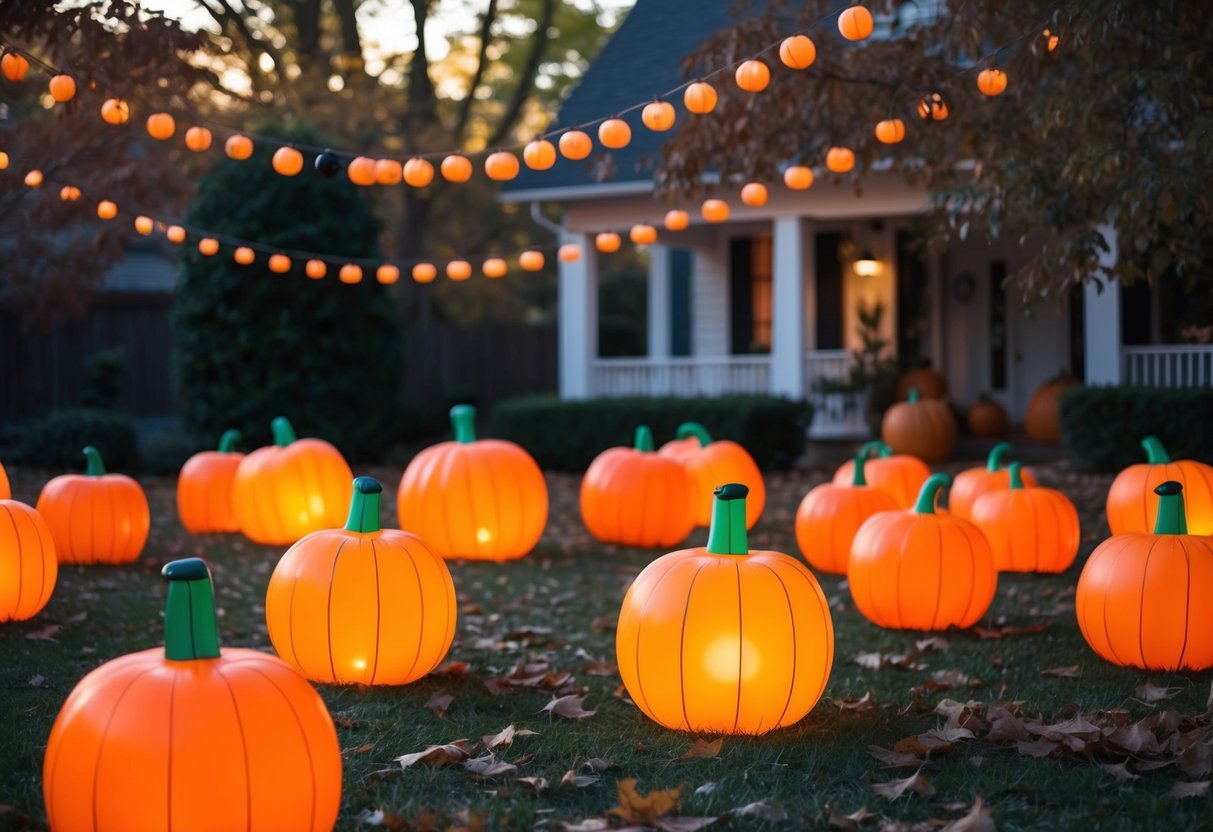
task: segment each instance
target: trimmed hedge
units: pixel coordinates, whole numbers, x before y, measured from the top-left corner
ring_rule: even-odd
[[[1213,463],[1213,388],[1094,387],[1076,386],[1064,391],[1061,401],[1063,442],[1070,456],[1080,468],[1091,471],[1114,472],[1132,464],[1146,461],[1140,443],[1147,435],[1155,435],[1160,439],[1173,459],[1187,458]]]
[[[129,470],[137,460],[136,432],[130,417],[123,413],[103,409],[76,408],[57,410],[27,424],[21,432],[21,441],[16,458],[25,465],[61,470],[83,470],[85,463],[83,448],[88,445],[94,446],[100,451],[108,471]]]
[[[632,444],[635,426],[649,424],[659,445],[673,438],[678,425],[689,420],[703,424],[714,439],[731,439],[745,446],[762,469],[788,467],[802,454],[813,409],[807,402],[773,397],[673,398],[600,399],[584,401],[563,401],[551,395],[515,397],[496,404],[491,413],[493,435],[519,443],[531,453],[543,469],[583,471],[600,452],[611,446]]]

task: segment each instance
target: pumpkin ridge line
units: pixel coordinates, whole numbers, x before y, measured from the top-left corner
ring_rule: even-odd
[[[409,563],[413,570],[419,599],[419,611],[418,616],[419,624],[417,648],[413,653],[413,661],[405,678],[411,678],[420,659],[422,646],[424,645],[425,613],[425,596],[423,583],[417,563],[417,559],[411,548],[406,548]]]
[[[792,639],[792,670],[787,697],[783,709],[774,724],[776,728],[781,725],[789,707],[795,690],[797,663],[797,651],[795,614],[787,586],[779,572],[763,561],[755,559],[754,563],[768,570],[773,576],[784,594],[788,607],[789,623]]]
[[[637,628],[634,653],[635,657],[636,675],[640,695],[644,703],[643,711],[651,714],[652,710],[644,693],[643,686],[643,677],[640,666],[640,643],[643,624],[646,619],[644,615],[637,615]],[[649,592],[649,597],[655,595],[659,586],[670,573],[674,571],[678,563],[674,563],[661,574]]]
[[[286,703],[294,719],[308,756],[311,785],[309,792],[311,803],[312,830],[316,828],[316,815],[317,809],[316,802],[317,780],[313,755],[307,732],[292,700],[286,694],[274,679],[256,664],[252,664],[247,670],[259,674],[271,684]]]
[[[938,554],[939,574],[939,581],[936,592],[935,609],[932,616],[930,629],[934,630],[938,627],[939,614],[943,599],[943,588],[945,576],[944,549],[944,536],[943,523],[934,523],[937,541],[936,550]],[[966,604],[965,614],[969,609]]]
[[[376,620],[375,626],[374,655],[371,672],[370,684],[374,684],[377,673],[377,669],[380,652],[381,624],[382,597],[376,541],[372,538],[370,542],[375,582]]]
[[[222,665],[216,665],[216,674],[225,686],[231,699],[239,734],[244,765],[245,797],[246,832],[252,832],[252,781],[248,752],[247,739],[236,696],[234,690],[223,669]]]
[[[1109,608],[1108,597],[1108,586],[1104,582],[1101,607],[1104,629],[1104,634],[1109,650],[1112,654],[1116,664],[1128,667],[1129,663],[1121,659],[1118,654],[1108,626],[1108,612]],[[1117,564],[1132,543],[1132,539],[1126,539],[1118,550],[1108,570],[1109,573],[1115,573]]]
[[[1191,558],[1185,542],[1182,536],[1178,536],[1176,541],[1184,554],[1186,568],[1185,572],[1186,590],[1184,594],[1184,633],[1183,642],[1176,665],[1176,671],[1184,668],[1184,660],[1188,642],[1190,613],[1191,609]]]
[[[17,561],[17,596],[14,605],[14,611],[11,619],[15,620],[21,609],[21,600],[24,583],[23,577],[24,571],[24,558],[21,554],[22,548],[19,543],[20,535],[15,519],[7,505],[2,504],[6,501],[0,501],[0,506],[4,511],[12,526],[14,539],[17,543],[16,549],[18,554]],[[0,611],[0,621],[6,621],[11,620],[9,616]],[[44,581],[40,583],[40,594],[43,585]],[[44,560],[42,561],[44,574],[45,570]]]
[[[743,680],[742,670],[743,666],[744,646],[742,586],[739,565],[735,559],[732,565],[734,565],[738,599],[738,665],[737,688],[737,699],[735,713],[735,719],[732,733],[736,733],[739,722]]]
[[[698,577],[707,564],[700,563],[688,586],[680,630],[679,651],[679,688],[683,717],[683,723],[688,731],[692,729],[687,715],[685,681],[685,645],[686,625],[693,594],[694,587]]]
[[[131,688],[141,679],[157,668],[153,666],[145,669],[134,676],[122,690],[108,714],[105,726],[102,731],[99,741],[92,782],[93,802],[93,827],[95,831],[100,829],[98,814],[99,810],[97,800],[99,792],[97,788],[104,751],[106,747],[105,741],[113,721],[122,701]],[[56,767],[61,756],[57,753],[55,763]],[[52,782],[54,769],[52,766]]]
[[[1142,640],[1145,615],[1145,607],[1146,579],[1148,575],[1148,568],[1151,557],[1161,538],[1156,537],[1151,543],[1144,562],[1141,583],[1141,592],[1139,604],[1138,641],[1139,653],[1143,667],[1149,667],[1145,654],[1144,645]]]
[[[329,578],[325,617],[326,644],[329,660],[330,673],[334,683],[338,683],[339,679],[336,672],[332,646],[332,629],[333,617],[332,612],[333,590],[339,560],[348,539],[342,539],[334,555]]]

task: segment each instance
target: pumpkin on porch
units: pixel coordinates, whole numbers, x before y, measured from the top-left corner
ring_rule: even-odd
[[[985,535],[990,545],[996,568],[1000,571],[1061,573],[1070,567],[1077,554],[1080,538],[1079,518],[1072,502],[1061,492],[1045,487],[1025,487],[1018,462],[1012,462],[1008,470],[1009,488],[992,490],[979,497],[972,507],[970,519]]]
[[[993,600],[998,576],[989,544],[980,530],[967,520],[935,513],[936,493],[950,482],[946,474],[933,474],[922,487],[916,505],[911,510],[875,513],[856,533],[849,564],[848,581],[855,606],[866,618],[881,627],[920,630],[940,630],[954,626],[967,629],[983,616]]]
[[[590,534],[601,542],[643,547],[669,546],[684,540],[694,527],[697,502],[694,481],[683,465],[667,456],[655,453],[651,430],[643,425],[636,428],[634,446],[609,448],[598,455],[589,466],[582,480],[579,502],[583,520]]]
[[[57,580],[58,562],[54,540],[43,518],[33,507],[7,498],[0,498],[0,623],[30,619],[40,611],[50,599]]]
[[[1065,389],[1079,383],[1064,370],[1060,375],[1041,384],[1034,392],[1029,401],[1025,417],[1025,429],[1029,437],[1036,441],[1056,443],[1061,440],[1061,421],[1060,398]]]
[[[981,496],[992,491],[1003,490],[1010,488],[1010,472],[1004,467],[1007,463],[1007,457],[1014,451],[1011,443],[1003,442],[995,445],[989,452],[986,465],[967,469],[956,476],[948,493],[948,508],[951,513],[969,520],[972,506]],[[1021,478],[1027,487],[1035,487],[1037,483],[1035,478],[1029,470],[1021,469]]]
[[[948,392],[946,380],[939,372],[930,367],[917,367],[905,371],[898,378],[896,395],[899,402],[907,400],[911,389],[917,389],[919,397],[931,399],[946,399]]]
[[[1147,463],[1131,465],[1119,473],[1110,487],[1106,502],[1106,515],[1112,534],[1116,535],[1131,532],[1147,532],[1154,528],[1160,503],[1153,493],[1162,482],[1178,481],[1183,489],[1188,530],[1194,535],[1213,535],[1213,466],[1194,460],[1172,460],[1160,440],[1154,436],[1148,436],[1141,443],[1147,455]]]
[[[693,732],[759,735],[792,724],[804,717],[821,698],[833,664],[834,636],[828,603],[816,579],[807,568],[784,552],[749,550],[746,532],[745,486],[733,483],[716,488],[708,545],[668,553],[646,567],[628,589],[619,614],[616,639],[617,664],[626,690],[643,713],[666,728]]]
[[[458,607],[451,575],[444,561],[412,533],[380,527],[381,483],[370,477],[355,478],[349,516],[344,528],[313,532],[295,543],[280,559],[268,583],[265,605],[266,625],[275,650],[286,662],[313,681],[331,684],[404,685],[426,675],[444,659],[453,640]]]
[[[129,654],[105,663],[85,676],[68,696],[51,730],[42,767],[43,794],[50,826],[59,832],[98,830],[204,829],[214,832],[260,829],[331,830],[337,818],[342,784],[342,759],[334,726],[322,699],[300,675],[276,657],[248,648],[220,648],[211,576],[203,560],[192,558],[170,562],[161,572],[168,582],[164,619],[165,646]]]
[[[897,510],[898,505],[888,493],[869,486],[864,477],[865,457],[861,452],[852,461],[853,479],[847,484],[825,483],[814,488],[806,494],[798,509],[795,522],[795,532],[800,551],[814,569],[835,574],[846,574],[853,540],[860,526],[870,517],[878,512]]]
[[[970,431],[974,436],[983,437],[1000,437],[1006,435],[1009,425],[1007,410],[997,401],[990,397],[985,393],[981,393],[977,401],[969,408],[966,414],[966,423]]]
[[[56,477],[43,486],[36,507],[52,534],[60,564],[132,563],[137,559],[147,539],[150,523],[148,503],[142,487],[134,480],[124,475],[107,473],[101,455],[95,447],[89,446],[83,449],[87,464],[85,475],[68,474]]]
[[[494,439],[477,440],[475,429],[475,408],[464,404],[452,407],[449,413],[455,439],[423,449],[408,465],[401,480],[397,498],[398,516],[401,527],[417,535],[442,557],[503,561],[522,557],[534,548],[547,522],[548,494],[542,472],[529,454],[515,443]]]
[[[233,486],[237,470],[245,455],[233,450],[241,441],[240,431],[229,429],[222,434],[216,451],[206,451],[193,455],[180,470],[177,485],[177,508],[180,521],[187,531],[194,534],[239,531],[233,504]]]
[[[694,481],[695,499],[695,526],[706,526],[710,524],[714,502],[714,489],[724,482],[739,482],[747,486],[749,495],[745,502],[747,529],[752,529],[761,515],[766,502],[766,491],[762,475],[752,456],[739,444],[730,440],[714,441],[706,429],[698,422],[685,422],[677,428],[676,439],[664,444],[658,453],[676,460],[685,466]]]
[[[930,469],[922,460],[914,456],[903,454],[894,455],[889,445],[879,441],[869,441],[862,446],[859,454],[868,460],[865,466],[864,477],[870,487],[888,493],[894,500],[898,508],[908,508],[913,505],[922,486],[930,475]],[[838,468],[832,480],[834,484],[842,486],[852,484],[854,480],[854,461],[848,460]],[[871,459],[873,451],[878,455]]]
[[[238,529],[251,540],[262,545],[289,545],[310,532],[339,525],[349,502],[353,475],[339,451],[326,441],[317,438],[298,439],[289,421],[281,416],[271,422],[274,445],[260,448],[247,455],[238,465],[232,488],[233,502]]]
[[[1213,539],[1190,533],[1186,524],[1182,484],[1170,480],[1153,489],[1159,498],[1154,533],[1134,532],[1113,535],[1093,550],[1080,575],[1075,596],[1076,616],[1084,639],[1097,654],[1113,664],[1160,671],[1203,670],[1213,667],[1213,577]]]
[[[910,388],[908,400],[895,404],[884,414],[881,431],[882,438],[895,452],[912,454],[928,462],[935,462],[947,459],[955,442],[957,431],[955,418],[946,402],[934,399],[920,399],[916,388]]]

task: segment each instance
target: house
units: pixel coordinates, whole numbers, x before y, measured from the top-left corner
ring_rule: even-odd
[[[671,205],[654,198],[653,172],[664,136],[643,128],[638,109],[626,114],[634,139],[626,148],[582,163],[562,159],[548,172],[525,171],[507,186],[502,199],[518,203],[555,203],[562,209],[561,242],[580,244],[582,258],[559,264],[559,393],[569,399],[615,396],[766,394],[810,398],[817,408],[811,435],[843,438],[864,433],[863,410],[850,395],[830,390],[848,373],[860,342],[859,311],[879,302],[885,312],[879,330],[897,355],[923,357],[946,377],[951,399],[965,406],[987,391],[1019,422],[1036,387],[1065,368],[1088,383],[1213,384],[1213,339],[1207,330],[1200,345],[1164,343],[1176,325],[1160,310],[1172,303],[1156,285],[1100,290],[1093,284],[1053,305],[1027,309],[1016,290],[1003,289],[1002,282],[1029,254],[1013,241],[964,240],[938,256],[921,259],[912,251],[911,223],[928,208],[928,193],[890,173],[869,173],[859,196],[850,183],[819,175],[812,189],[796,192],[770,182],[770,200],[761,208],[743,206],[736,188],[716,188],[732,207],[727,223],[702,222],[697,204]],[[681,83],[680,59],[729,22],[733,0],[639,0],[559,112],[559,125],[577,125],[617,113]],[[594,245],[595,233],[612,229],[623,234],[638,221],[659,226],[668,208],[687,208],[692,224],[684,232],[663,232],[648,248],[647,355],[607,359],[598,355],[598,258]],[[1110,228],[1105,231],[1114,258],[1117,244]]]

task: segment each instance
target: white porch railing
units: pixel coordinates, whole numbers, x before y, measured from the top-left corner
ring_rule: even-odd
[[[1163,387],[1190,387],[1213,386],[1213,345],[1162,345],[1158,346],[1125,346],[1122,351],[1124,371],[1123,381],[1128,384]]]
[[[594,396],[612,397],[701,396],[718,396],[732,394],[764,394],[769,393],[770,355],[725,355],[658,358],[606,358],[594,360],[592,367],[591,391]]]
[[[867,436],[868,428],[864,416],[866,405],[866,393],[822,392],[821,381],[845,381],[849,376],[853,359],[849,350],[811,350],[805,352],[805,386],[807,397],[815,409],[810,431],[810,437],[823,439],[834,438],[853,438]]]

